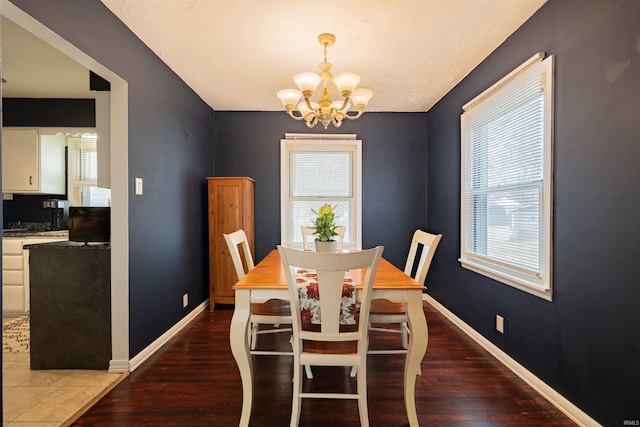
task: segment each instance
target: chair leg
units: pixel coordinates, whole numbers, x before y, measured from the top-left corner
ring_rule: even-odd
[[[299,360],[294,360],[293,392],[292,408],[291,413],[290,427],[298,427],[300,415],[302,398],[301,400],[300,394],[302,391],[302,367],[299,363]]]
[[[255,351],[257,339],[258,325],[259,324],[254,323],[253,325],[252,323],[251,334],[251,344],[250,349]]]
[[[363,365],[359,367],[360,372],[357,378],[357,391],[359,395],[358,401],[358,405],[360,418],[360,422],[362,427],[368,427],[369,425],[368,413],[367,392],[366,365]],[[352,370],[357,367],[353,366]]]
[[[408,340],[409,330],[407,322],[402,322],[401,325],[402,346],[405,349],[409,348],[408,347]]]
[[[306,377],[309,379],[313,379],[313,376],[310,365],[305,365],[304,367],[305,369]]]
[[[246,335],[245,340],[246,338],[246,344],[248,348],[250,348],[251,342],[251,333],[253,325],[252,323],[249,323],[249,327],[247,328]]]
[[[355,378],[357,376],[358,366],[352,366],[351,370],[350,375],[351,378]]]

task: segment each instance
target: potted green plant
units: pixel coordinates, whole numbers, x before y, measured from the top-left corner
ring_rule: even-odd
[[[317,211],[312,208],[312,212],[317,215],[316,219],[312,220],[314,233],[316,236],[315,244],[316,248],[316,252],[336,252],[337,248],[337,241],[332,238],[339,234],[336,232],[335,215],[334,210],[338,205],[332,206],[326,203]]]

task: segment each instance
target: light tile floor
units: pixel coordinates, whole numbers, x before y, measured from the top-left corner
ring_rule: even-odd
[[[2,353],[3,427],[55,427],[68,425],[96,401],[123,379],[127,374],[110,374],[105,371],[81,370],[30,370],[29,353]]]

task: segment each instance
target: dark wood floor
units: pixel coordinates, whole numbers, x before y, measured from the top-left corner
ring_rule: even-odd
[[[241,412],[242,396],[240,377],[229,347],[228,333],[232,310],[223,306],[212,312],[203,312],[165,346],[110,392],[72,425],[77,426],[164,426],[237,426]],[[421,426],[446,425],[467,426],[575,426],[573,422],[451,324],[430,306],[424,303],[429,329],[429,346],[422,364],[422,376],[418,377],[416,391],[417,411]],[[251,426],[288,426],[292,394],[292,369],[290,356],[254,356],[255,390]],[[403,400],[403,356],[369,355],[368,395],[370,426],[399,427],[408,425]],[[303,402],[300,426],[346,427],[360,425],[356,403],[352,401],[319,400]],[[338,390],[355,389],[355,380],[349,378],[347,368],[317,368],[314,369],[315,379],[306,382],[305,387],[328,387]],[[269,334],[259,336],[258,346],[288,347],[288,334]],[[382,343],[388,345],[399,341],[399,335],[371,333],[372,348]]]

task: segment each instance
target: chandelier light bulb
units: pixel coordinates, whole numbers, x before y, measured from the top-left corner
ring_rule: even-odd
[[[336,86],[341,94],[347,91],[349,92],[353,92],[360,81],[360,76],[354,73],[347,72],[343,72],[333,76],[333,81]]]
[[[292,106],[296,106],[298,103],[298,99],[302,98],[302,94],[299,90],[293,89],[285,89],[278,91],[277,95],[285,107]]]
[[[323,79],[317,74],[309,72],[304,72],[295,75],[293,79],[299,89],[303,93],[309,90],[312,94]]]
[[[343,112],[343,113],[347,111],[350,105],[350,102],[348,102],[346,106],[343,107],[344,103],[343,101],[334,101],[331,105],[330,107],[335,110],[338,111]]]
[[[360,106],[365,107],[373,95],[373,91],[363,88],[358,89],[354,90],[351,96],[351,101],[357,108]]]
[[[307,106],[305,102],[304,101],[297,104],[297,107],[301,113],[303,117],[309,115],[307,114],[312,113],[320,107],[317,103],[313,102],[309,103],[311,104],[311,109]]]

